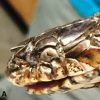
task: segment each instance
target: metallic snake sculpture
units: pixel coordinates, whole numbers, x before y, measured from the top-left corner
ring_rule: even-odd
[[[18,86],[25,87],[28,92],[27,93],[40,95],[41,94],[48,94],[58,92],[58,91],[65,92],[77,89],[99,87],[100,79],[100,13],[98,13],[93,16],[89,18],[87,18],[81,19],[65,25],[56,27],[45,32],[35,37],[32,37],[24,41],[15,47],[11,48],[11,50],[13,54],[8,63],[6,71],[6,74],[8,78],[13,84]]]

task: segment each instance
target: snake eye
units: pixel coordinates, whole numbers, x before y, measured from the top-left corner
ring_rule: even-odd
[[[49,47],[49,48],[44,49],[40,56],[40,59],[44,61],[47,61],[48,62],[54,58],[58,57],[58,55],[57,51],[53,48]]]

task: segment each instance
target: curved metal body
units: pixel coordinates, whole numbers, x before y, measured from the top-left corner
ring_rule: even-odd
[[[50,30],[43,33],[38,36],[34,37],[32,37],[21,43],[18,46],[11,48],[11,51],[14,52],[14,53],[8,63],[7,70],[8,71],[6,71],[10,81],[19,86],[25,86],[29,92],[29,93],[42,94],[47,94],[58,91],[67,91],[82,88],[87,88],[97,86],[97,85],[100,81],[99,71],[100,65],[100,18],[100,14],[96,14],[95,16],[88,18],[75,21],[69,24],[68,24],[51,29]]]

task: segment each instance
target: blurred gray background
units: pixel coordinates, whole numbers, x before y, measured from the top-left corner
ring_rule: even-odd
[[[29,31],[29,35],[24,36],[20,30],[13,21],[4,10],[0,5],[0,74],[3,75],[5,70],[6,66],[8,60],[11,55],[10,51],[9,51],[11,47],[16,45],[17,44],[21,41],[24,40],[29,37],[34,36],[44,31],[56,26],[65,24],[73,21],[74,20],[79,19],[80,17],[76,12],[70,5],[67,0],[38,0],[38,3],[35,16],[33,17],[33,21]],[[99,100],[100,96],[100,89],[92,89],[76,90],[68,93],[62,94],[64,93],[58,93],[51,95],[44,95],[40,96],[32,95],[27,94],[25,90],[22,88],[17,87],[12,85],[6,78],[2,78],[0,82],[0,96],[4,90],[5,91],[6,91],[8,98],[8,100],[22,100],[20,99],[27,100]]]

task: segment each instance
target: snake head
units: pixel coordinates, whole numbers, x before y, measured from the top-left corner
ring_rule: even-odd
[[[68,24],[51,29],[35,37],[32,37],[24,41],[15,47],[11,48],[11,50],[13,54],[8,63],[6,71],[7,76],[10,81],[14,84],[18,86],[25,87],[29,93],[33,94],[49,94],[53,92],[53,93],[59,91],[67,91],[82,88],[93,87],[94,85],[100,81],[98,80],[100,73],[99,74],[100,61],[100,15],[99,13],[89,18],[81,19]]]

